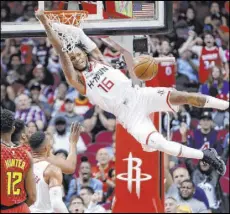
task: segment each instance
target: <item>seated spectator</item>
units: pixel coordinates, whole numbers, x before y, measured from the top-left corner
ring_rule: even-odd
[[[29,71],[28,74],[25,70],[26,67],[23,63],[22,65],[21,56],[19,53],[15,53],[17,54],[12,54],[10,57],[9,62],[7,66],[7,75],[6,79],[8,84],[12,87],[16,96],[20,95],[25,89],[25,87],[29,80]]]
[[[69,153],[70,143],[69,141],[70,131],[68,131],[66,118],[61,116],[59,117],[57,117],[54,122],[55,127],[54,136],[53,134],[54,138],[53,151],[56,152],[56,151],[61,149],[67,151],[65,152]],[[87,149],[81,136],[80,135],[77,145],[77,153],[83,153]]]
[[[39,106],[44,113],[45,113],[47,120],[49,120],[51,116],[52,110],[51,106],[47,103],[47,99],[45,98],[43,94],[41,94],[41,85],[37,82],[35,82],[31,85],[30,90],[30,94],[32,101],[32,106],[35,105],[35,106]]]
[[[58,113],[59,112],[61,107],[64,103],[64,101],[67,95],[68,85],[64,82],[63,82],[55,89],[53,97],[48,101],[52,104],[53,104],[53,108],[52,117],[55,117],[56,113]]]
[[[7,22],[11,21],[10,18],[10,8],[6,5],[1,5],[2,9],[1,7],[1,22]]]
[[[2,84],[1,85],[1,106],[3,109],[7,109],[13,112],[15,112],[16,107],[14,102],[13,101],[9,99],[7,91],[7,89],[6,85]]]
[[[172,197],[167,197],[165,200],[165,213],[176,213],[177,207],[177,201]]]
[[[84,203],[83,199],[79,196],[74,195],[71,199],[70,201],[70,205],[69,205],[68,209],[70,213],[84,213],[85,206]]]
[[[192,52],[188,50],[187,50],[180,54],[180,58],[177,59],[177,68],[178,74],[186,76],[188,79],[188,83],[198,83],[198,73],[199,63],[198,59],[193,59],[192,56]]]
[[[206,17],[204,21],[205,24],[213,24],[212,20],[213,16],[219,16],[223,25],[227,25],[227,21],[225,17],[221,14],[220,7],[218,3],[219,2],[212,2],[210,8],[210,12],[209,16]]]
[[[41,64],[37,64],[35,68],[32,71],[32,78],[28,84],[29,89],[35,82],[40,84],[41,88],[41,93],[46,99],[50,104],[50,101],[48,101],[52,98],[55,88],[53,87],[54,83],[54,78],[52,74]]]
[[[100,194],[97,192],[96,194],[95,191],[90,187],[82,187],[80,191],[80,196],[83,200],[84,201],[85,209],[84,213],[106,213],[106,210],[100,205],[98,205],[98,202],[100,202],[101,198]]]
[[[217,93],[216,97],[220,99],[228,100],[229,92],[229,85],[228,81],[224,80],[223,77],[223,72],[220,70],[223,69],[219,66],[214,66],[211,68],[211,72],[208,80],[205,84],[201,85],[200,89],[199,91],[203,94],[207,95],[211,95],[211,91],[209,91],[213,88],[216,88],[218,93]]]
[[[16,109],[15,117],[16,119],[20,119],[22,120],[27,124],[30,122],[34,122],[37,126],[39,130],[43,130],[46,124],[46,118],[44,113],[40,108],[39,106],[31,106],[31,101],[28,96],[29,95],[23,94],[22,94],[18,96],[15,101],[17,110]]]
[[[196,18],[196,12],[193,7],[188,7],[186,13],[186,20],[188,27],[189,30],[192,30],[195,31],[199,36],[202,32],[202,26],[198,20]]]
[[[109,170],[112,168],[114,168],[114,164],[115,163],[111,162],[109,154],[107,150],[108,149],[103,148],[101,149],[99,149],[96,156],[96,159],[98,162],[97,166],[94,166],[92,169],[92,174],[94,178],[98,179],[103,182],[103,192],[107,192],[108,188],[108,186],[107,182]]]
[[[60,75],[58,74],[62,72],[62,68],[60,63],[59,61],[59,57],[55,52],[54,48],[53,47],[50,51],[50,55],[48,59],[48,67],[47,65],[48,71],[49,69],[51,73],[58,73],[56,74]]]
[[[24,10],[22,14],[23,14],[22,16],[16,19],[16,22],[24,22],[32,20],[33,17],[34,19],[34,9],[33,5],[25,5],[25,6]]]
[[[201,86],[200,91],[203,95],[204,94],[219,98],[220,99],[229,100],[229,82],[223,79],[223,75],[221,71],[221,67],[217,66],[215,66],[212,68],[212,72],[207,82]],[[215,110],[214,111],[212,114],[215,127],[216,130],[223,129],[225,119],[229,120],[229,112],[226,112]]]
[[[173,113],[170,114],[170,125],[171,131],[176,132],[174,131],[180,130],[182,122],[184,124],[189,128],[191,123],[191,115],[186,110],[184,107],[185,106],[180,106],[180,110],[177,114]],[[164,120],[163,123],[164,130],[167,132],[168,126],[168,116],[169,115],[165,114],[163,120]]]
[[[95,178],[93,178],[91,177],[92,173],[91,166],[89,162],[84,160],[85,161],[81,162],[79,169],[79,177],[77,178],[72,179],[69,185],[68,193],[66,197],[66,202],[69,203],[71,198],[73,195],[77,195],[78,196],[82,187],[91,187],[94,191],[95,192],[102,192],[102,187],[103,185],[101,181]]]
[[[217,139],[218,135],[218,133],[213,127],[213,122],[211,112],[206,111],[204,112],[203,112],[200,118],[200,128],[195,129],[192,133],[188,135],[188,146],[192,147],[193,148],[202,150],[210,148],[215,148],[220,155],[222,153],[221,144]]]
[[[74,112],[74,105],[75,107],[74,99],[66,97],[65,99],[64,106],[64,111],[62,112],[58,112],[51,120],[49,124],[49,130],[52,129],[53,131],[54,127],[54,123],[56,119],[56,118],[60,117],[64,117],[66,119],[67,125],[67,130],[70,131],[71,124],[74,122],[83,122],[84,118],[83,116],[79,115]]]
[[[170,186],[167,192],[166,197],[172,197],[176,199],[179,203],[180,200],[179,189],[180,191],[181,183],[185,180],[191,179],[189,173],[187,169],[182,167],[179,167],[175,169],[174,170],[172,173],[173,184]],[[193,194],[194,199],[196,199],[199,201],[204,202],[207,208],[209,209],[209,203],[206,195],[204,191],[200,187],[196,186],[195,189],[195,194]]]
[[[33,134],[37,132],[39,130],[35,122],[30,122],[26,125],[27,129],[26,127],[26,132],[29,138],[32,134]]]
[[[36,63],[36,64],[40,64],[44,66],[46,66],[48,62],[49,52],[50,47],[49,46],[47,42],[47,39],[45,38],[36,38],[35,41],[35,45],[32,51],[33,52],[33,56]]]
[[[183,205],[187,205],[192,208],[192,213],[207,213],[209,212],[205,204],[202,202],[198,200],[193,197],[195,193],[195,187],[194,183],[190,180],[186,180],[181,183],[181,187],[179,188],[179,192],[180,198],[179,196],[178,204]]]
[[[19,49],[17,43],[16,45],[16,40],[11,38],[12,39],[6,39],[3,44],[3,47],[1,49],[1,64],[5,66],[10,60],[12,55],[19,53]],[[8,71],[7,70],[5,67],[4,72]],[[9,68],[8,65],[7,68]]]
[[[93,106],[92,108],[88,110],[84,116],[84,127],[86,132],[91,133],[93,138],[93,143],[94,141],[95,135],[101,131],[107,130],[110,131],[114,131],[116,122],[115,116],[110,113],[104,111],[97,106]]]

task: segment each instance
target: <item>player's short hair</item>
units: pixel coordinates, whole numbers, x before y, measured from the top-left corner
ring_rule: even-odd
[[[87,56],[89,56],[89,52],[87,50],[86,46],[81,42],[77,43],[75,46],[75,48],[78,48],[85,53],[86,53]]]
[[[40,148],[44,141],[46,137],[45,133],[41,131],[39,131],[31,135],[31,136],[29,140],[30,147],[34,150],[36,150]]]
[[[89,194],[93,195],[95,192],[92,187],[86,186],[84,187],[82,187],[81,190],[86,189],[87,190]]]
[[[1,109],[1,123],[0,121],[1,127],[1,133],[10,133],[12,131],[14,124],[15,121],[13,112],[10,111],[6,109]]]
[[[68,155],[68,152],[67,151],[63,149],[61,149],[57,150],[54,154],[56,157],[56,155],[61,153],[64,154],[64,155],[67,159]]]
[[[21,119],[16,119],[14,124],[15,128],[14,133],[13,132],[11,139],[13,143],[14,141],[14,143],[19,141],[22,133],[25,131],[25,125],[24,121],[20,120]]]

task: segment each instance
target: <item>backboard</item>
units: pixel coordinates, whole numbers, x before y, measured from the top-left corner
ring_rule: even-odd
[[[30,8],[35,9],[39,8],[47,10],[85,10],[89,12],[88,18],[83,22],[82,27],[85,33],[90,36],[115,35],[136,35],[159,34],[169,33],[172,28],[172,1],[166,2],[168,1],[40,1],[36,3],[33,2]],[[13,22],[1,22],[1,34],[2,38],[29,37],[38,37],[45,36],[44,28],[40,24],[34,17],[35,16],[30,14],[29,21]],[[22,17],[28,13],[32,11],[25,11],[25,13],[21,14]],[[18,0],[16,4],[20,4]],[[15,0],[10,2],[16,2]]]

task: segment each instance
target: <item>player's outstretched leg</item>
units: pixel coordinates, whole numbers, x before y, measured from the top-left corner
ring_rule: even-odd
[[[196,159],[200,159],[208,163],[214,167],[217,171],[219,174],[224,175],[226,171],[226,166],[223,160],[220,159],[217,154],[215,150],[216,149],[208,149],[203,151],[195,149],[188,147],[176,142],[166,140],[160,133],[156,132],[155,132],[150,135],[150,136],[148,140],[147,145],[150,149],[155,149],[173,156],[189,158]]]
[[[222,110],[227,110],[229,107],[229,102],[210,96],[197,93],[192,93],[177,91],[175,90],[171,92],[169,98],[169,102],[173,105],[182,105],[186,104],[201,108],[212,108]]]

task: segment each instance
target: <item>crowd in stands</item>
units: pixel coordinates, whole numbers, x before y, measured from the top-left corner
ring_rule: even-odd
[[[90,103],[87,98],[66,83],[59,60],[48,40],[44,38],[16,38],[14,39],[1,39],[1,107],[15,112],[15,118],[22,120],[26,125],[29,137],[38,130],[52,133],[54,142],[53,147],[53,154],[66,159],[69,151],[69,144],[70,126],[73,121],[81,123],[84,128],[77,144],[77,168],[73,175],[63,175],[63,200],[71,213],[95,213],[110,212],[114,196],[116,174],[115,169],[115,138],[116,118],[111,114]],[[170,34],[162,36],[151,35],[147,37],[149,46],[148,54],[155,56],[175,56],[177,61],[174,72],[166,72],[169,82],[172,81],[170,75],[176,75],[175,88],[182,91],[198,92],[229,101],[229,4],[224,1],[173,1],[173,15],[174,29]],[[229,111],[205,110],[188,106],[182,106],[179,113],[170,113],[170,127],[172,140],[197,149],[215,148],[226,163],[228,168],[226,174],[221,178],[209,164],[204,162],[167,156],[165,163],[166,190],[165,209],[166,213],[179,212],[183,213],[204,212],[229,213]],[[33,21],[36,4],[32,1],[1,1],[1,21]],[[122,56],[119,52],[106,46],[100,38],[93,38],[109,63],[127,72]],[[166,134],[167,128],[167,115],[162,114],[162,129]],[[211,53],[211,59],[201,60]],[[53,8],[57,7],[55,2]]]

